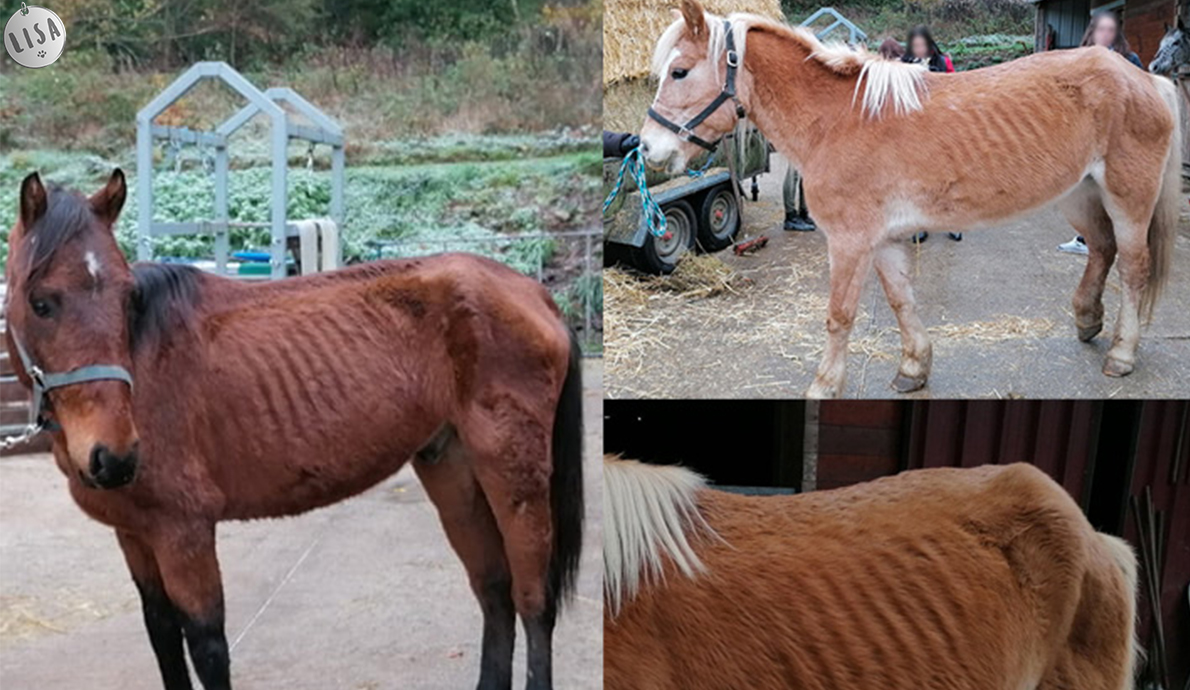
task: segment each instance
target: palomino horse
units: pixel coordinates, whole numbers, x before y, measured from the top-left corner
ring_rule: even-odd
[[[366,490],[411,460],[467,572],[484,614],[480,688],[510,688],[517,613],[527,634],[528,688],[551,688],[551,640],[558,606],[574,585],[582,528],[580,353],[550,296],[538,283],[492,261],[466,255],[374,263],[326,274],[252,286],[177,266],[144,264],[129,268],[111,232],[126,194],[124,175],[116,170],[103,190],[88,198],[27,176],[20,189],[20,217],[10,237],[7,316],[10,353],[53,427],[53,454],[77,504],[91,517],[113,527],[142,600],[145,623],[167,690],[191,689],[183,644],[205,690],[230,689],[229,657],[215,535],[216,522],[290,515],[332,503]]]
[[[747,497],[707,489],[701,477],[683,469],[604,459],[605,687],[611,690],[721,690],[728,687],[767,690],[1132,690],[1133,638],[1137,565],[1129,545],[1118,538],[1096,533],[1063,489],[1034,467],[1025,465],[915,471],[844,489],[786,497]]]
[[[1068,220],[1085,236],[1091,256],[1073,302],[1079,338],[1087,342],[1103,329],[1102,295],[1108,271],[1118,254],[1124,294],[1104,374],[1123,377],[1134,369],[1142,316],[1148,317],[1168,276],[1180,193],[1180,150],[1176,92],[1170,81],[1147,75],[1104,48],[1046,52],[1001,65],[958,74],[930,74],[921,68],[838,46],[825,47],[808,32],[743,13],[724,19],[708,15],[695,0],[684,0],[681,14],[658,41],[653,63],[661,85],[640,136],[650,166],[681,171],[691,156],[749,118],[804,175],[806,199],[817,224],[827,232],[830,266],[827,345],[809,396],[830,398],[844,392],[846,346],[865,282],[874,264],[899,325],[904,350],[893,388],[905,393],[925,386],[933,357],[930,341],[915,308],[902,239],[920,230],[961,228],[998,222],[1058,200]]]

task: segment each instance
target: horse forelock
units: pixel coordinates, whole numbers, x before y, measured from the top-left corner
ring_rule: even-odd
[[[129,312],[129,331],[134,351],[141,344],[147,341],[159,341],[172,331],[189,323],[199,304],[202,292],[202,272],[195,267],[176,264],[145,263],[132,266],[134,284],[134,302]]]
[[[27,284],[48,267],[51,260],[59,249],[82,235],[95,221],[91,208],[86,198],[78,193],[55,184],[48,184],[46,188],[47,194],[47,205],[45,213],[30,228],[17,221],[21,228],[20,235],[21,253],[25,258],[21,264],[12,266],[17,269],[13,277],[22,284]]]
[[[604,499],[605,529],[603,550],[605,603],[613,616],[617,615],[624,604],[636,597],[642,585],[655,583],[663,577],[665,561],[670,561],[685,577],[693,577],[707,570],[690,542],[698,536],[714,536],[714,532],[701,515],[696,500],[696,493],[706,486],[705,478],[691,471],[677,466],[654,466],[615,457],[604,457]]]

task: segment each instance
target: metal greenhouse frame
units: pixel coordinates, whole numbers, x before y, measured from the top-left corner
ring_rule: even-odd
[[[137,113],[137,150],[138,260],[152,260],[152,237],[209,233],[215,235],[215,258],[218,272],[225,273],[230,251],[230,229],[236,227],[268,227],[270,231],[270,276],[274,279],[285,277],[287,238],[298,232],[287,220],[287,145],[292,138],[315,144],[326,144],[332,147],[332,186],[330,216],[340,228],[344,220],[344,136],[340,125],[291,89],[279,87],[261,91],[225,62],[197,62]],[[215,186],[214,215],[213,219],[188,222],[158,222],[153,219],[152,149],[156,140],[166,140],[179,144],[211,146],[215,149]],[[258,114],[264,114],[270,121],[271,192],[269,223],[231,223],[228,212],[229,142],[232,135]],[[207,79],[217,79],[245,98],[249,103],[211,131],[198,131],[187,128],[155,124],[154,120],[200,82]],[[293,121],[281,104],[287,105],[308,120],[313,127]]]

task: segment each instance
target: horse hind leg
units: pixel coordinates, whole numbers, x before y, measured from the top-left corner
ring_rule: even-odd
[[[471,587],[480,604],[484,619],[479,690],[510,690],[512,683],[512,664],[515,640],[515,611],[512,600],[512,579],[504,552],[503,540],[490,507],[472,469],[471,460],[453,428],[447,426],[417,453],[413,467],[432,502],[437,509],[448,540],[466,569]]]
[[[1148,242],[1148,230],[1157,194],[1154,188],[1148,204],[1142,205],[1134,201],[1127,206],[1110,197],[1105,199],[1104,206],[1112,221],[1119,262],[1122,298],[1112,346],[1107,355],[1103,369],[1104,374],[1115,377],[1129,375],[1135,367],[1136,353],[1140,338],[1140,314],[1142,298],[1148,284],[1151,267],[1151,260]]]
[[[1137,645],[1134,637],[1135,623],[1135,600],[1137,592],[1137,562],[1130,546],[1122,540],[1108,535],[1094,534],[1099,543],[1090,548],[1092,559],[1083,579],[1079,600],[1068,638],[1059,647],[1055,663],[1038,686],[1038,690],[1065,690],[1069,688],[1084,690],[1133,690]]]
[[[535,405],[523,402],[513,395],[492,394],[486,405],[479,405],[466,426],[460,426],[460,434],[474,458],[474,471],[503,538],[504,550],[512,577],[512,600],[525,628],[527,647],[527,690],[547,690],[552,688],[552,636],[558,610],[558,595],[549,585],[549,572],[553,548],[553,526],[550,496],[552,415],[537,411]]]
[[[1060,207],[1065,217],[1086,242],[1089,253],[1085,271],[1073,298],[1073,305],[1079,341],[1089,342],[1102,330],[1104,311],[1102,299],[1107,277],[1117,254],[1116,242],[1112,230],[1112,224],[1103,204],[1101,188],[1092,179],[1086,179],[1061,201]]]
[[[901,243],[888,242],[877,250],[875,262],[876,268],[890,306],[897,318],[902,340],[902,357],[898,372],[891,385],[897,392],[906,393],[920,389],[926,385],[932,362],[932,347],[926,330],[917,313],[915,301],[907,267],[905,250]]]

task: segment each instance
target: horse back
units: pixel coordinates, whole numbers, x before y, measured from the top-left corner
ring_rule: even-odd
[[[1063,649],[1079,607],[1080,586],[1089,571],[1097,536],[1064,491],[1036,469],[1024,465],[963,470],[929,470],[909,473],[850,488],[786,498],[755,498],[705,490],[698,499],[702,513],[723,541],[705,540],[698,550],[709,574],[691,579],[669,572],[663,585],[646,590],[607,627],[608,688],[729,688],[745,677],[753,688],[819,688],[858,687],[1008,690],[1036,686]]]

